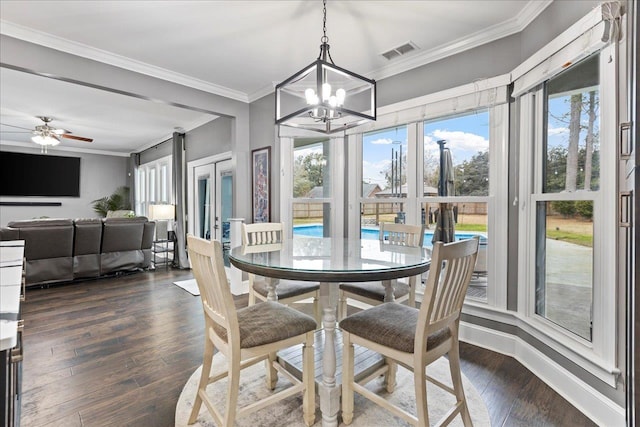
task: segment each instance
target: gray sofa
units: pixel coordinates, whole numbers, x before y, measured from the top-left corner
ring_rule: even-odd
[[[14,221],[9,223],[7,227],[0,229],[0,240],[25,240],[26,276],[26,286],[38,285],[66,281],[83,278],[94,278],[122,271],[131,271],[149,268],[151,264],[151,253],[155,224],[144,217],[129,218],[83,219],[45,219]]]

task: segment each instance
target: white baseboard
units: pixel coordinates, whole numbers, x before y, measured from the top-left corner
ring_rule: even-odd
[[[465,322],[460,322],[459,340],[513,357],[521,363],[589,418],[598,425],[613,427],[620,426],[625,426],[625,409],[618,405],[586,383],[573,375],[561,366],[544,354],[523,340],[516,336]]]

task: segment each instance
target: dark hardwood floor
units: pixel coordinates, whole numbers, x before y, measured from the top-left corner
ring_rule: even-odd
[[[22,425],[27,427],[50,426],[173,426],[175,406],[182,388],[192,373],[201,363],[203,339],[203,321],[200,299],[173,285],[173,281],[191,277],[190,271],[162,270],[146,272],[112,278],[27,290],[27,301],[22,305],[25,322],[24,343]],[[481,394],[488,408],[493,426],[593,426],[592,422],[514,359],[474,346],[462,343],[461,347],[462,369]],[[247,305],[247,297],[239,297],[236,301],[237,306]]]

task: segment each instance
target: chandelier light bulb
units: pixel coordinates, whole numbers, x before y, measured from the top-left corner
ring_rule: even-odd
[[[324,83],[322,86],[322,98],[323,102],[327,102],[329,98],[331,95],[331,85],[328,83]]]
[[[330,106],[334,108],[338,105],[338,102],[337,97],[332,95],[332,96],[329,97],[329,101],[328,101]]]
[[[339,88],[336,92],[337,104],[338,106],[342,106],[344,103],[346,96],[346,92],[343,88]]]
[[[317,103],[317,97],[314,90],[311,88],[307,88],[305,91],[305,95],[306,101],[308,105],[313,105]]]

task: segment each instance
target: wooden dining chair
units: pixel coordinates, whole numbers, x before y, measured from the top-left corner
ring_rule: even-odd
[[[358,393],[413,425],[429,426],[427,389],[426,380],[456,396],[456,403],[436,425],[448,425],[459,413],[466,427],[473,425],[464,394],[460,367],[458,334],[461,310],[477,257],[479,238],[475,238],[446,244],[437,241],[434,245],[432,260],[423,300],[420,309],[399,304],[387,303],[362,311],[346,318],[340,322],[344,341],[343,356],[342,413],[344,424],[350,424],[353,418],[354,392]],[[364,387],[365,383],[381,374],[386,374],[387,392],[393,392],[395,384],[395,375],[398,363],[414,372],[417,417],[396,406]],[[358,383],[354,381],[354,344],[366,347],[385,356],[385,364],[377,371]],[[453,386],[448,386],[426,375],[426,366],[447,354]]]
[[[385,296],[386,290],[380,281],[373,282],[349,283],[341,283],[339,287],[339,295],[338,318],[341,319],[347,316],[347,298],[354,299],[372,306],[382,304],[385,300]],[[382,222],[379,227],[379,239],[382,244],[410,246],[413,247],[422,247],[424,238],[424,226],[404,224],[388,223]],[[401,302],[407,301],[410,306],[415,306],[415,296],[417,283],[421,285],[420,276],[412,276],[407,281],[397,280],[394,286],[394,301]]]
[[[217,241],[208,241],[188,234],[188,251],[193,273],[200,291],[205,321],[205,342],[202,371],[192,411],[188,423],[192,424],[196,421],[203,402],[218,426],[231,427],[238,417],[244,416],[300,392],[303,393],[303,417],[307,426],[313,425],[315,418],[314,344],[314,333],[317,326],[313,318],[283,305],[272,302],[265,302],[237,310],[229,288],[224,266],[221,243]],[[240,371],[263,360],[269,362],[266,377],[268,387],[273,390],[276,384],[278,371],[294,385],[241,408],[237,407],[240,384]],[[275,352],[302,343],[303,372],[301,382],[287,371],[276,361]],[[228,376],[225,413],[216,409],[205,391],[208,385]],[[224,372],[212,374],[211,370],[215,348],[226,358],[227,368]]]
[[[319,301],[319,283],[315,282],[288,280],[281,279],[277,286],[277,292],[278,302],[287,305],[304,300],[309,298],[313,298],[314,316],[317,322],[321,322],[321,313]],[[281,243],[285,240],[285,232],[283,223],[260,223],[246,224],[242,223],[242,236],[243,246],[250,246],[269,245]],[[267,279],[249,273],[249,305],[253,305],[258,301],[267,301],[268,291],[268,284]]]

